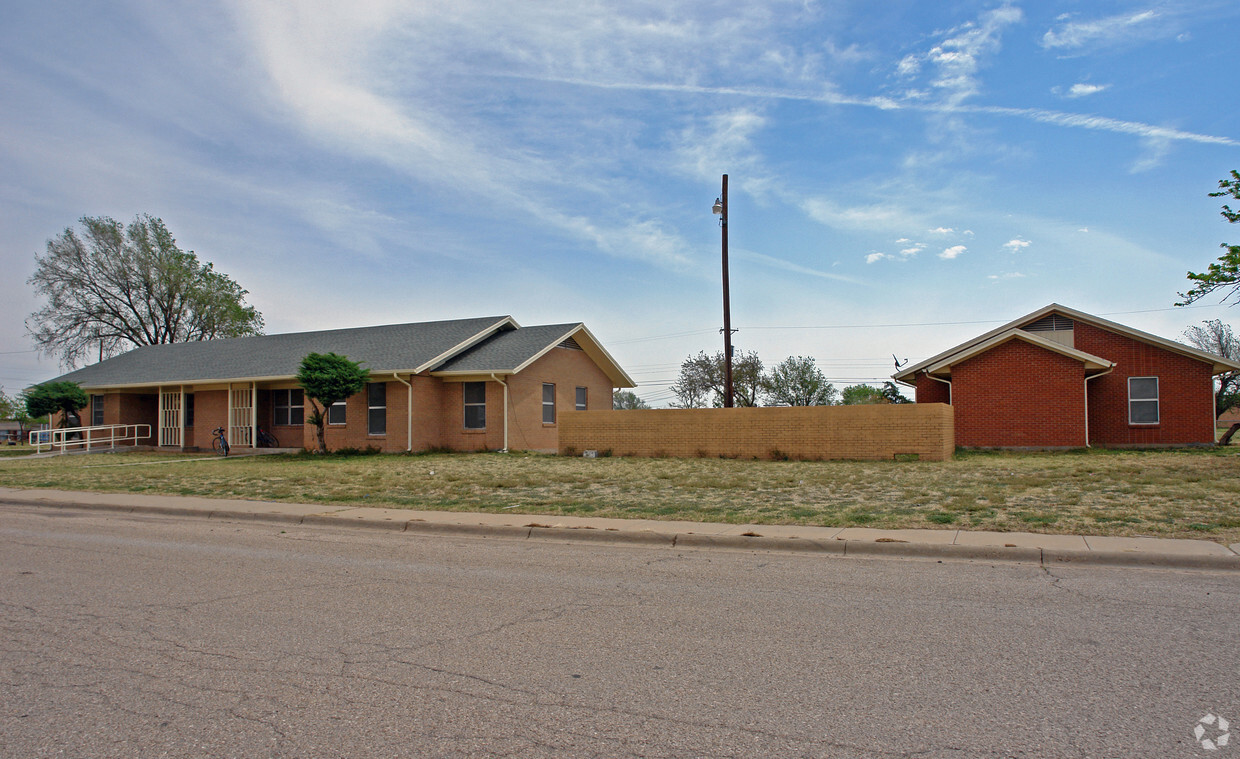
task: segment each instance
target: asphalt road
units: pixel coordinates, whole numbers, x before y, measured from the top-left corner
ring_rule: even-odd
[[[1237,574],[1092,567],[1048,571],[1025,565],[874,559],[404,535],[360,528],[299,527],[7,507],[0,510],[0,753],[7,757],[769,756],[776,757],[1240,757],[1240,740],[1208,752],[1194,740],[1193,727],[1208,713],[1223,715],[1240,729],[1240,581]]]

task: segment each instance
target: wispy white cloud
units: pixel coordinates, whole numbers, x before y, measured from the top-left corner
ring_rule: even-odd
[[[1008,272],[1008,273],[988,275],[988,279],[996,281],[1008,280],[1024,278],[1026,275],[1020,272]]]
[[[1090,96],[1106,90],[1111,85],[1101,85],[1086,83],[1076,83],[1069,88],[1064,94],[1065,97],[1075,99]]]
[[[946,260],[952,260],[957,258],[961,255],[966,252],[967,248],[963,245],[957,245],[948,248],[938,254],[938,258]]]
[[[1134,38],[1144,38],[1154,32],[1159,13],[1154,10],[1145,10],[1085,21],[1066,20],[1057,27],[1048,30],[1040,40],[1043,48],[1055,50],[1073,50],[1092,45],[1109,44]]]
[[[939,227],[927,230],[929,234],[941,235],[945,235],[952,234],[956,231],[952,228],[939,226]]]
[[[1018,238],[1014,238],[1003,245],[1002,247],[1012,253],[1016,253],[1028,247],[1032,244],[1031,241]]]
[[[736,250],[736,257],[742,260],[746,260],[762,264],[770,267],[804,275],[856,284],[858,280],[854,277],[826,272],[772,256],[747,250]]]
[[[872,252],[865,257],[866,264],[872,264],[891,257],[887,254],[882,252]]]

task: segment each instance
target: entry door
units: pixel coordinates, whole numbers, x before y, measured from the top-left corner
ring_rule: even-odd
[[[178,387],[177,391],[160,391],[159,438],[159,446],[182,447],[183,443],[183,428],[182,424],[184,399],[182,391]]]
[[[251,447],[252,443],[254,412],[253,406],[254,396],[253,386],[241,388],[230,388],[229,417],[229,432],[228,439],[231,446]]]

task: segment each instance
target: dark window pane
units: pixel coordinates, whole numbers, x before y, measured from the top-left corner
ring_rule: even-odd
[[[288,391],[289,395],[289,406],[304,406],[304,393],[302,389],[293,389]]]
[[[1159,419],[1158,401],[1135,400],[1130,402],[1130,421],[1135,424],[1152,423],[1158,423]]]
[[[288,423],[291,425],[299,426],[304,424],[304,408],[301,405],[289,408]]]
[[[344,401],[331,405],[328,410],[328,424],[341,425],[346,424],[346,406]]]
[[[542,395],[544,404],[554,404],[555,400],[555,384],[543,384],[543,390]]]
[[[386,383],[370,383],[368,386],[368,407],[378,407],[386,405]]]
[[[1158,382],[1157,378],[1149,377],[1151,378],[1131,378],[1129,382],[1130,400],[1156,400],[1158,397]]]
[[[464,410],[465,414],[465,429],[486,429],[486,412],[485,405],[481,404],[475,405],[466,405]]]
[[[190,427],[194,426],[194,394],[185,394],[185,426]]]
[[[587,410],[587,388],[583,387],[576,387],[576,396],[575,401],[576,410]]]
[[[369,409],[368,414],[368,434],[373,435],[382,435],[386,433],[386,408],[379,407]]]
[[[485,403],[486,387],[486,382],[466,382],[464,385],[464,401],[466,404],[475,403]]]

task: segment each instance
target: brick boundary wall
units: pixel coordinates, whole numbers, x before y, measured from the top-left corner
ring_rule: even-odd
[[[559,452],[563,455],[579,455],[590,449],[619,456],[662,457],[788,458],[802,460],[883,460],[913,454],[921,460],[948,461],[955,451],[953,407],[942,403],[919,404],[711,409],[600,410],[562,413],[559,424]]]

